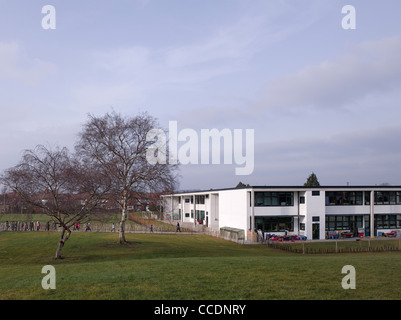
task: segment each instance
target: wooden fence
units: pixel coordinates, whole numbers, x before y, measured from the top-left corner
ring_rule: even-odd
[[[378,238],[373,239],[368,239],[338,240],[333,241],[329,240],[319,241],[305,241],[287,242],[267,241],[265,246],[281,250],[301,254],[324,254],[347,253],[370,252],[378,252],[401,251],[401,238]]]

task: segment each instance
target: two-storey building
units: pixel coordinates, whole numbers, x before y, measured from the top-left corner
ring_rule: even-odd
[[[324,239],[330,233],[341,231],[347,231],[354,235],[362,234],[370,237],[373,222],[373,234],[376,235],[380,232],[387,232],[397,229],[401,229],[401,186],[325,186],[315,187],[293,186],[253,186],[251,187],[237,188],[177,193],[163,196],[165,214],[178,221],[203,225],[210,230],[217,231],[221,228],[228,227],[244,230],[247,239],[251,239],[249,231],[260,230],[265,234],[267,233],[280,235],[286,233],[303,235],[310,239]]]

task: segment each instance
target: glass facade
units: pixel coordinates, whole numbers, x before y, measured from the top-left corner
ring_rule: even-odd
[[[375,201],[374,204],[377,205],[393,205],[398,204],[396,205],[401,205],[401,191],[375,191],[374,194]],[[365,204],[368,205],[370,204],[370,192],[365,192]]]
[[[360,215],[356,216],[348,215],[347,216],[341,215],[326,215],[326,231],[345,230],[357,231],[359,227],[360,228],[364,228],[366,229],[370,227],[370,215]],[[401,228],[401,214],[375,214],[375,229],[397,229]]]
[[[255,206],[293,206],[294,204],[294,193],[292,192],[256,192],[254,193],[255,201]]]
[[[401,228],[401,214],[378,214],[376,215],[375,216],[375,225],[377,229],[397,229]]]
[[[280,217],[274,216],[276,217],[255,217],[255,224],[256,230],[260,229],[264,232],[283,232],[287,230],[288,231],[294,231],[294,218],[292,217]]]
[[[326,231],[345,230],[350,230],[356,232],[360,228],[364,228],[363,220],[364,216],[362,215],[355,216],[351,215],[350,216],[338,215],[327,215],[326,218]],[[369,217],[368,214],[367,217]],[[366,229],[366,224],[365,227]]]
[[[326,206],[335,205],[362,205],[363,203],[363,192],[361,191],[327,191],[326,194]]]

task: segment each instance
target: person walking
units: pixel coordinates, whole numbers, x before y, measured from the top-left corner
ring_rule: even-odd
[[[177,227],[176,232],[179,232],[177,231],[181,232],[180,227],[180,225],[177,221]]]

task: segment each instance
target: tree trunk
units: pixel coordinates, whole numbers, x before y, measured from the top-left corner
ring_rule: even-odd
[[[126,219],[127,215],[126,210],[123,209],[122,211],[122,215],[119,228],[119,240],[120,244],[123,244],[127,242],[125,238],[125,227]]]
[[[119,227],[119,242],[120,244],[124,244],[128,242],[126,241],[125,236],[125,225],[127,217],[127,193],[125,190],[123,194],[122,205],[122,212],[121,219]]]
[[[56,259],[61,259],[61,251],[65,243],[69,238],[72,232],[64,227],[63,228],[58,245],[56,252],[55,260]]]

